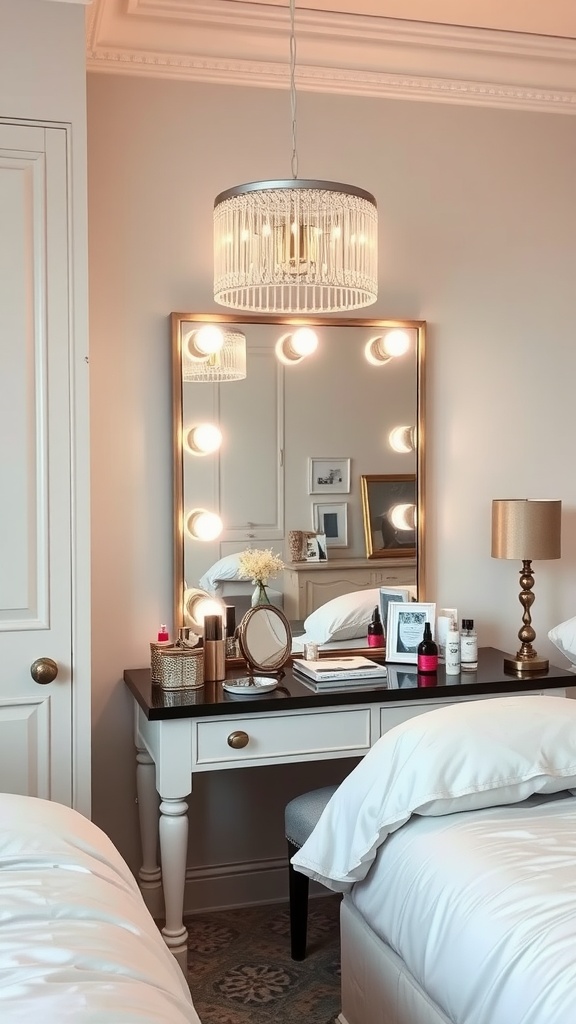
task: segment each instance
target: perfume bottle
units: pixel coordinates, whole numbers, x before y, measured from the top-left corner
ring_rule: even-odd
[[[371,621],[368,626],[367,633],[367,643],[369,648],[382,648],[384,645],[384,632],[379,610],[378,606],[375,606]]]
[[[418,674],[429,674],[436,673],[438,665],[438,646],[432,638],[431,626],[428,620],[425,624],[423,638],[419,644],[417,650],[417,668]]]
[[[446,637],[445,671],[447,675],[455,675],[460,673],[461,662],[460,661],[460,635],[456,620],[452,618]]]
[[[460,653],[461,671],[477,669],[478,658],[477,634],[474,625],[474,619],[463,619],[460,637]]]

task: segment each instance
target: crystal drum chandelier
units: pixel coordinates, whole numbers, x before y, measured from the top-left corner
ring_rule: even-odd
[[[373,303],[377,297],[377,210],[375,198],[368,192],[354,186],[329,181],[299,179],[296,145],[296,121],[294,0],[290,0],[290,87],[292,118],[292,179],[250,182],[227,190],[216,197],[214,207],[214,298],[220,304],[237,309],[265,313],[318,313],[347,311]]]

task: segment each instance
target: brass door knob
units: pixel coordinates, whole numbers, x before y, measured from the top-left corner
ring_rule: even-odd
[[[248,745],[249,741],[249,737],[247,733],[243,731],[234,731],[228,737],[227,742],[229,746],[235,749],[241,749]]]
[[[52,658],[40,658],[32,663],[30,670],[31,674],[34,681],[39,684],[44,685],[51,683],[57,677],[58,671],[58,665]]]

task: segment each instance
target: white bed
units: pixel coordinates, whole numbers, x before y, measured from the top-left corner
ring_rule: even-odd
[[[11,1024],[36,1021],[40,1024],[61,1024],[65,1022],[100,1024],[200,1024],[189,994],[187,983],[149,914],[131,873],[110,840],[82,815],[59,804],[33,798],[0,794],[0,1019]]]
[[[345,894],[342,906],[342,1024],[572,1024],[576,1018],[576,795],[576,701],[553,697],[520,697],[485,701],[429,713],[390,732],[369,764],[337,792],[311,837],[294,860],[295,866]]]

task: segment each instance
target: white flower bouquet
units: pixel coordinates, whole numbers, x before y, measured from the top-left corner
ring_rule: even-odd
[[[239,577],[243,579],[250,579],[252,583],[262,586],[266,585],[270,579],[278,575],[284,568],[284,564],[281,558],[270,549],[254,549],[248,548],[239,555]]]

